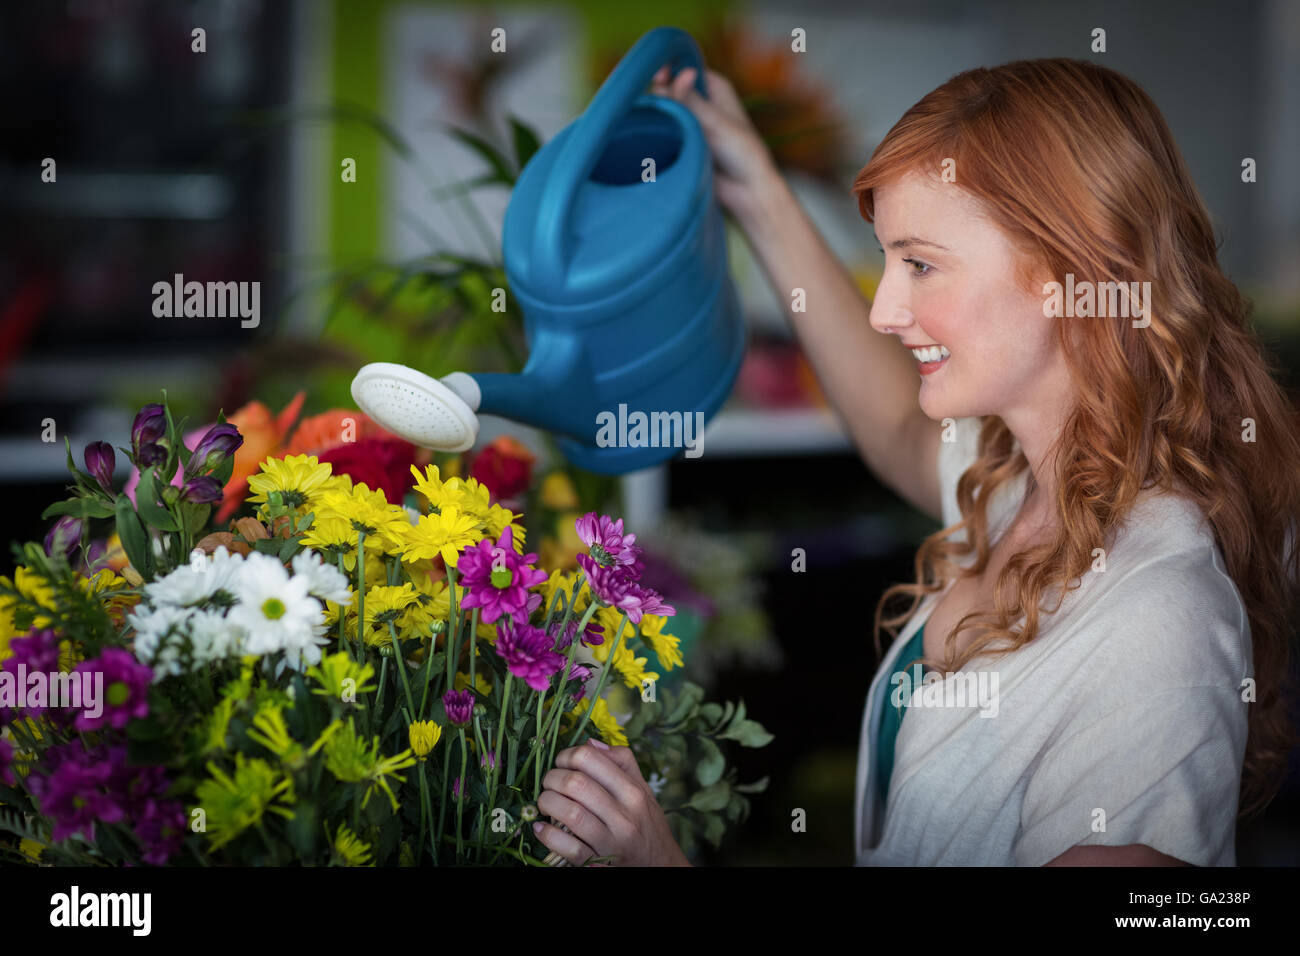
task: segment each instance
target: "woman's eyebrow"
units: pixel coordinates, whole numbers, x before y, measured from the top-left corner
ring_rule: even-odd
[[[951,251],[946,247],[925,239],[914,236],[909,238],[895,240],[889,243],[889,248],[894,249],[900,249],[912,246],[927,246],[944,251]]]

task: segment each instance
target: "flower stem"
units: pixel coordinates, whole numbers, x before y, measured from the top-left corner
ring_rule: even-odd
[[[462,823],[464,799],[467,788],[467,777],[466,773],[467,759],[467,744],[463,724],[459,730],[459,736],[462,753],[461,761],[460,790],[457,799],[457,855],[459,860],[463,853],[462,834]]]
[[[426,761],[421,761],[419,765],[421,795],[422,801],[420,831],[418,840],[416,861],[417,866],[422,855],[426,830],[426,820],[430,825],[432,821],[432,816],[426,771]],[[431,832],[429,843],[434,865],[438,865],[436,840]]]
[[[365,531],[358,531],[357,585],[356,589],[358,600],[358,664],[364,661],[364,634],[365,628],[364,607],[365,585]]]
[[[396,633],[394,622],[390,620],[388,623],[392,645],[397,663],[397,668],[405,693],[411,713],[416,713],[409,683],[404,653]]]
[[[340,605],[339,610],[338,644],[337,649],[339,652],[343,651],[345,635],[345,623],[346,611],[344,607]],[[343,555],[341,551],[336,555],[337,561],[338,569],[346,581],[346,574]]]
[[[620,624],[618,635],[613,646],[610,651],[598,682],[596,690],[592,696],[592,702],[581,722],[569,739],[568,746],[574,746],[578,738],[590,719],[611,672],[613,668],[615,656],[620,645],[627,621],[627,615],[624,611]]]
[[[501,709],[499,713],[499,722],[496,746],[494,752],[494,759],[488,805],[489,811],[495,808],[495,797],[502,764],[501,755],[501,750],[505,727],[508,717],[508,711],[514,673],[507,671]]]

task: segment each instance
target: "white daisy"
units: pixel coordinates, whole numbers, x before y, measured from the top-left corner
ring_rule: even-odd
[[[145,594],[154,606],[192,607],[206,602],[219,590],[231,591],[233,580],[239,572],[242,565],[242,555],[231,556],[222,545],[210,560],[200,550],[191,555],[191,563],[179,566],[169,574],[146,585],[144,589]]]
[[[246,559],[243,570],[236,583],[237,604],[228,611],[227,619],[242,628],[246,636],[243,651],[248,654],[267,655],[283,650],[288,666],[299,670],[303,663],[312,664],[320,660],[320,644],[325,643],[322,604],[309,594],[307,577],[298,575],[290,576],[277,559],[252,552]]]
[[[155,667],[155,681],[167,676],[181,673],[180,655],[188,629],[189,620],[195,612],[191,609],[174,607],[166,605],[155,609],[143,604],[135,606],[128,615],[127,620],[136,632],[133,646],[137,657],[141,662]]]
[[[292,558],[292,566],[294,574],[306,579],[309,593],[322,600],[329,600],[344,606],[351,604],[352,596],[346,577],[334,566],[325,563],[319,553],[310,549],[304,549]]]
[[[218,609],[196,610],[190,622],[190,633],[195,663],[200,665],[240,656],[243,650],[244,634],[238,623]]]
[[[653,772],[647,780],[648,785],[657,798],[660,794],[667,781],[665,777],[661,776],[658,772]]]

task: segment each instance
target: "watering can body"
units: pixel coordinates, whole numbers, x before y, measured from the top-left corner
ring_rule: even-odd
[[[586,112],[539,150],[521,173],[504,216],[503,251],[507,279],[523,313],[530,357],[520,374],[471,374],[479,389],[478,411],[519,420],[555,432],[563,454],[580,467],[600,473],[619,474],[654,465],[681,452],[688,435],[721,407],[734,384],[747,343],[747,331],[728,272],[724,222],[713,194],[712,156],[695,116],[677,101],[639,93],[662,64],[696,66],[702,93],[704,73],[695,42],[683,31],[664,27],[644,35],[607,79]],[[639,411],[652,424],[639,435],[622,427]]]

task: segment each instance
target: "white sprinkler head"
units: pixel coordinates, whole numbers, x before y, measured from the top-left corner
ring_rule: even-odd
[[[351,384],[351,394],[358,407],[384,429],[420,447],[451,452],[465,451],[472,447],[477,438],[479,423],[475,413],[480,399],[478,385],[471,376],[457,372],[438,380],[414,369],[396,363],[374,362],[360,368]]]

